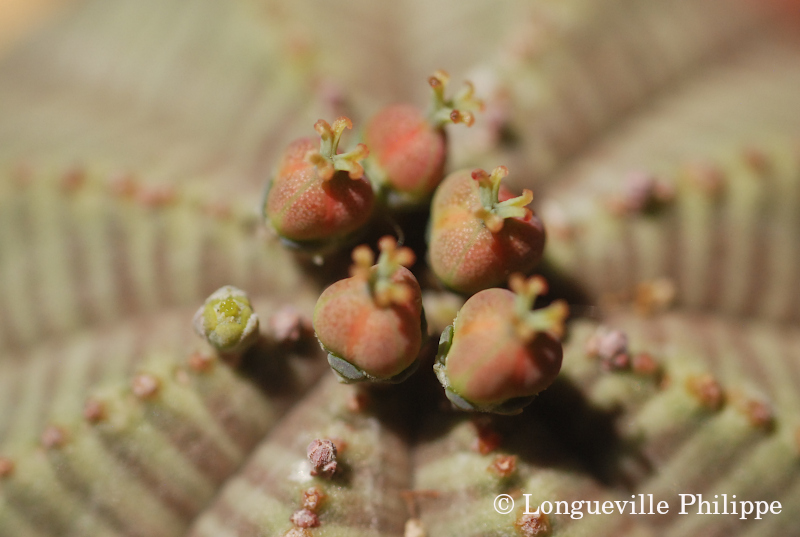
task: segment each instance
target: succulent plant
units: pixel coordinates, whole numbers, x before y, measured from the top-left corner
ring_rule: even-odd
[[[0,537],[107,536],[793,536],[800,521],[800,315],[794,291],[799,274],[800,105],[795,17],[783,16],[786,29],[753,0],[565,0],[560,2],[344,2],[324,12],[318,2],[88,1],[5,58],[0,66]],[[372,374],[358,360],[337,354],[376,378],[418,369],[401,384],[340,384],[311,330],[315,305],[328,286],[345,278],[352,235],[358,229],[365,243],[395,232],[420,260],[426,259],[424,203],[440,171],[509,168],[508,191],[532,190],[548,238],[542,260],[503,266],[499,274],[460,289],[431,266],[439,256],[410,270],[387,264],[413,282],[414,314],[404,321],[420,333],[392,369]],[[420,102],[419,86],[434,67],[474,83],[464,96],[485,103],[470,129],[451,129],[431,173],[410,174],[424,186],[407,190],[417,212],[395,212],[360,174],[367,148],[340,154],[335,145],[349,122],[319,118],[352,117],[361,126],[390,102]],[[563,313],[562,306],[540,303],[533,308],[543,275],[551,285],[547,300],[567,300],[573,317],[566,322],[559,376],[523,393],[506,385],[491,397],[481,398],[490,381],[503,378],[498,340],[519,346],[559,323],[540,323],[542,312]],[[309,203],[289,199],[268,218],[283,237],[281,242],[263,224],[267,202],[294,171],[313,183],[358,184],[364,201],[343,228],[319,219],[299,234],[292,228]],[[756,517],[679,514],[679,494],[736,495],[739,508],[759,501],[780,501],[782,512]],[[509,410],[507,399],[536,397],[522,412],[511,416],[455,411],[432,370],[435,364],[462,409]],[[508,289],[489,289],[470,297],[443,291],[442,283],[467,295],[504,283],[510,272],[541,273],[511,286],[528,288],[517,312]],[[636,509],[640,495],[670,501],[671,511],[663,516],[619,513],[618,504]],[[365,294],[403,298],[378,261],[376,288]],[[502,194],[476,208],[496,228]],[[320,268],[284,244],[326,253]],[[493,503],[503,493],[516,502],[506,515],[494,510]],[[315,124],[324,141],[292,144]],[[364,168],[387,166],[378,142]],[[460,375],[453,364],[472,360],[488,367]],[[553,503],[553,511],[526,512],[525,504]],[[434,357],[440,330],[446,330],[439,362]],[[262,195],[272,171],[279,171],[265,201]],[[479,335],[463,330],[472,317]],[[589,514],[610,503],[612,514]]]

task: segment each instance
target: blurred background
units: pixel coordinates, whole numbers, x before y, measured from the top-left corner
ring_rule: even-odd
[[[69,5],[75,3],[76,0],[0,0],[0,59],[4,56],[17,42],[38,29],[54,17],[62,10]]]

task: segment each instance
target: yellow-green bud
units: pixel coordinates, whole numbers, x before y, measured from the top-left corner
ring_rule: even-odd
[[[258,335],[259,323],[258,317],[253,311],[247,295],[241,290],[232,286],[225,286],[212,293],[195,315],[194,320],[194,326],[197,333],[208,341],[215,349],[226,354],[243,352],[254,343]]]

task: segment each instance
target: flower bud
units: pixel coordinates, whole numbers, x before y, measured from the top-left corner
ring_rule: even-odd
[[[194,320],[194,327],[196,332],[203,337],[216,349],[225,354],[242,353],[254,343],[258,336],[259,322],[258,316],[254,313],[247,295],[241,290],[232,286],[225,286],[212,293],[195,315]]]

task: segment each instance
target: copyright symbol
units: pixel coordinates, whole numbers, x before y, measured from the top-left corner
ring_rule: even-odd
[[[494,508],[498,514],[507,514],[511,512],[514,508],[514,500],[510,495],[502,494],[497,496],[494,500]]]

